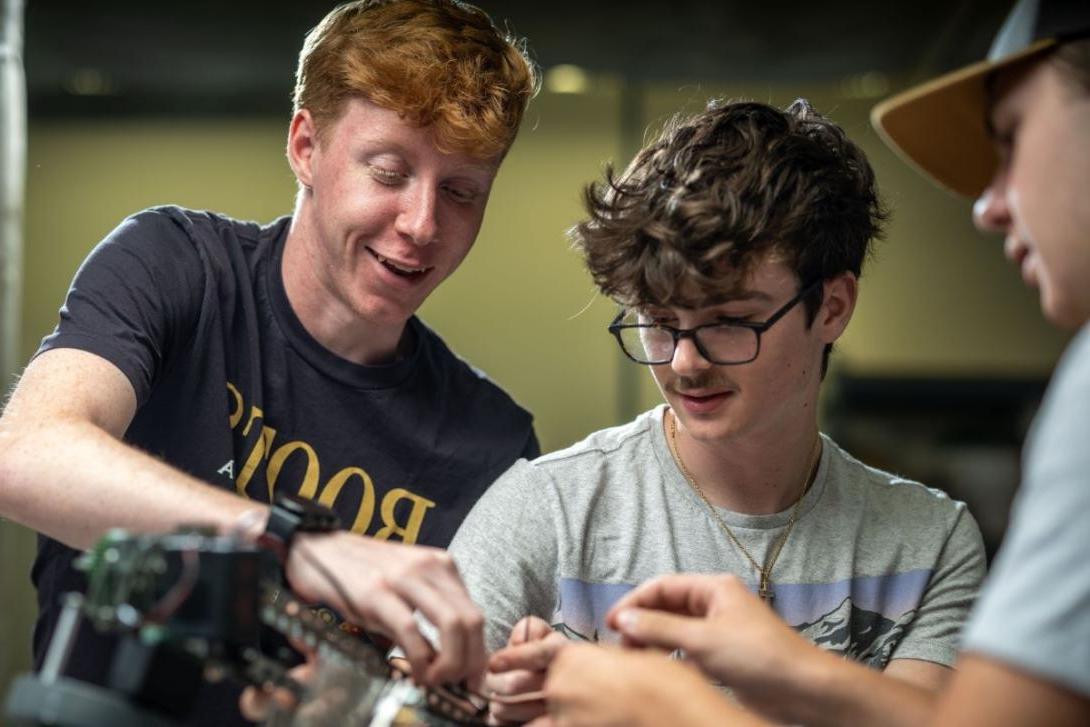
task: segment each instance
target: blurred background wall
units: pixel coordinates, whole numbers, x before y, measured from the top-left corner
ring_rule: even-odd
[[[866,460],[926,479],[968,500],[995,542],[1002,531],[1006,506],[987,509],[990,495],[1005,504],[1017,478],[1017,442],[1066,339],[1043,323],[1035,299],[1002,258],[1001,241],[976,234],[969,221],[969,203],[938,192],[892,156],[869,127],[868,112],[878,99],[914,81],[982,56],[1005,12],[1004,2],[792,3],[788,2],[548,3],[482,0],[483,7],[529,40],[547,79],[500,174],[476,248],[459,272],[429,299],[420,314],[462,355],[487,372],[533,412],[544,449],[561,448],[596,429],[618,423],[659,401],[646,372],[622,359],[605,330],[615,307],[595,293],[564,233],[581,216],[580,188],[600,175],[606,161],[623,167],[646,133],[677,110],[698,110],[710,96],[743,97],[782,105],[802,95],[841,125],[869,154],[895,218],[863,276],[858,311],[835,356],[826,392],[825,425]],[[295,185],[283,156],[293,64],[304,33],[332,4],[308,1],[279,9],[251,2],[156,5],[116,1],[82,4],[29,2],[26,12],[29,111],[22,330],[17,359],[24,364],[53,325],[69,281],[83,257],[123,216],[152,204],[173,203],[265,221],[290,212]],[[34,606],[28,579],[34,535],[0,520],[0,694],[15,673],[26,668]]]

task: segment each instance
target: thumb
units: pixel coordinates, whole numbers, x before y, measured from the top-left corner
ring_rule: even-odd
[[[619,611],[616,617],[617,629],[627,641],[647,646],[672,650],[680,648],[691,652],[690,645],[700,644],[699,633],[701,619],[673,614],[661,611],[636,608],[629,608]]]

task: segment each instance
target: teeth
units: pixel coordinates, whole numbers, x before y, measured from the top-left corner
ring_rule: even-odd
[[[375,257],[382,263],[387,265],[401,272],[410,273],[420,273],[426,271],[428,267],[414,268],[406,267],[395,262],[375,252]]]

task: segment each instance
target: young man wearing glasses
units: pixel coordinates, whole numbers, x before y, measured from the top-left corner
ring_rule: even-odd
[[[885,218],[868,160],[840,129],[799,100],[783,111],[758,103],[714,103],[693,118],[676,120],[635,158],[626,172],[586,191],[589,218],[572,231],[598,287],[623,307],[610,329],[628,358],[647,366],[667,402],[624,426],[597,432],[569,449],[514,467],[479,500],[450,546],[471,594],[486,615],[486,641],[491,650],[509,644],[491,659],[494,714],[503,719],[526,719],[544,707],[528,693],[540,688],[544,669],[565,638],[610,640],[603,618],[611,604],[642,581],[670,572],[734,573],[785,621],[819,647],[859,660],[925,690],[939,686],[953,662],[957,635],[985,569],[977,525],[961,503],[858,462],[818,431],[817,402],[830,351],[852,316],[862,263]]]
[[[1085,523],[1090,510],[1090,407],[1090,211],[1085,198],[1090,176],[1090,5],[1083,0],[1021,0],[1011,11],[985,60],[929,81],[881,104],[873,113],[877,127],[897,150],[936,182],[963,196],[978,198],[972,214],[979,229],[1004,234],[1004,250],[1028,284],[1039,289],[1041,310],[1053,324],[1078,331],[1056,371],[1024,451],[1023,480],[1000,552],[966,628],[956,674],[937,705],[920,704],[890,690],[891,683],[843,660],[805,658],[795,637],[732,578],[701,575],[665,575],[623,597],[607,618],[629,644],[684,650],[706,675],[728,684],[744,704],[780,724],[922,725],[967,727],[1084,726],[1090,723],[1090,534]],[[663,724],[756,726],[768,723],[727,703],[691,671],[652,654],[571,646],[553,661],[546,690],[550,710],[565,727],[595,724],[656,725]],[[834,672],[842,688],[829,689]],[[857,710],[844,714],[849,701]]]

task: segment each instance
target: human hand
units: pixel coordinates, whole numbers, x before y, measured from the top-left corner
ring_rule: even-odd
[[[314,725],[355,724],[361,716],[375,709],[374,681],[377,677],[344,658],[324,659],[314,649],[291,639],[292,645],[306,656],[306,661],[290,670],[286,675],[295,683],[294,688],[267,682],[259,686],[249,686],[243,692],[239,701],[240,710],[247,719],[272,724]]]
[[[735,576],[683,574],[664,576],[648,581],[622,597],[607,613],[606,622],[622,635],[623,644],[682,650],[707,674],[729,686],[742,701],[771,717],[778,717],[782,698],[789,685],[816,663],[833,657],[814,646],[786,624]]]
[[[498,723],[516,722],[527,722],[545,713],[545,704],[542,691],[547,669],[557,651],[568,642],[566,638],[554,631],[548,623],[534,616],[527,616],[515,624],[510,634],[507,646],[493,654],[488,665],[489,671],[485,679],[486,692],[490,697],[489,709],[491,718]]]
[[[530,727],[635,726],[657,726],[666,724],[705,725],[749,724],[749,718],[720,695],[695,668],[656,652],[626,651],[613,647],[568,642],[556,655],[549,670],[545,688],[549,714],[530,723]]]
[[[246,719],[257,722],[264,722],[277,712],[291,713],[298,707],[299,701],[297,693],[287,687],[268,682],[259,686],[247,686],[240,696],[239,703],[240,712]],[[298,684],[307,687],[312,683],[319,666],[317,652],[301,641],[289,638],[291,645],[304,656],[304,661],[289,670],[286,676]]]
[[[340,531],[333,533],[297,533],[284,570],[292,590],[305,600],[327,604],[349,620],[391,638],[402,649],[411,666],[413,680],[427,687],[466,680],[472,689],[480,686],[486,661],[483,634],[483,615],[469,598],[452,559],[445,551],[435,548],[397,544]],[[421,632],[414,612],[419,612],[436,628],[435,648]]]

